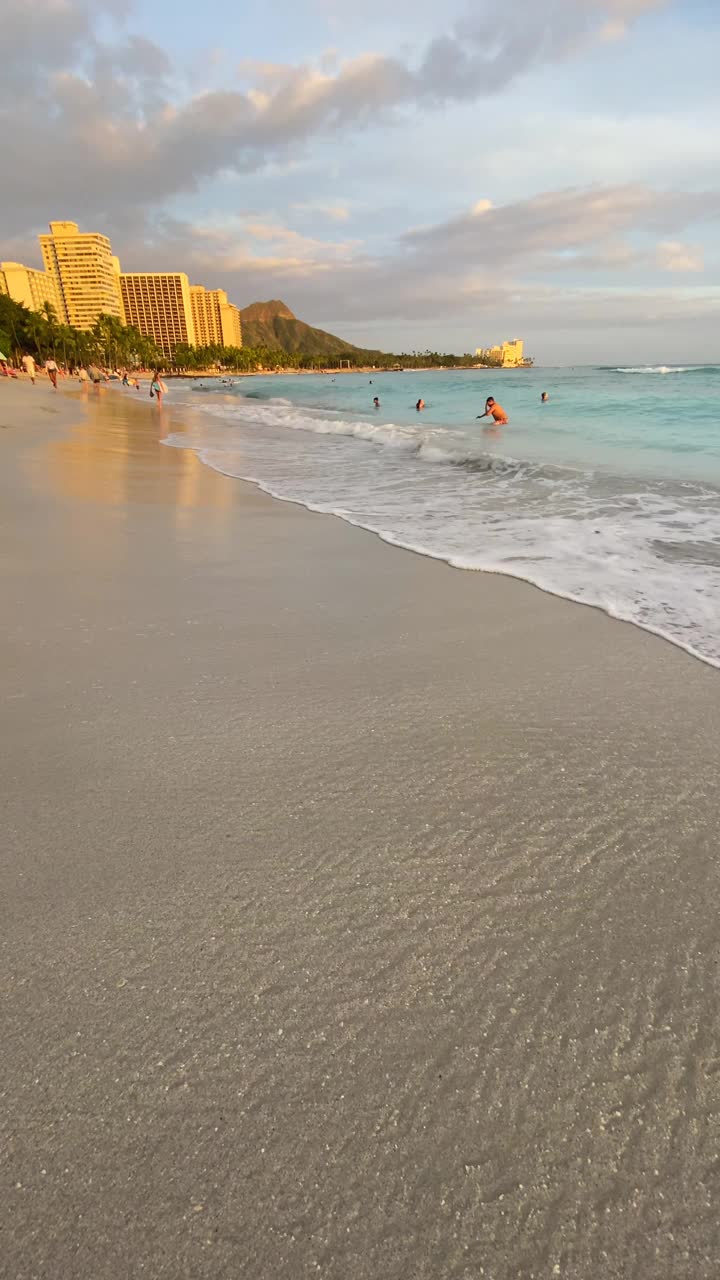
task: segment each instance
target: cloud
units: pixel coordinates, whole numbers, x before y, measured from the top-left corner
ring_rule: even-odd
[[[691,224],[720,219],[720,191],[689,192],[659,191],[636,183],[606,188],[596,187],[549,192],[497,208],[488,208],[478,217],[477,208],[432,227],[409,231],[401,238],[409,256],[432,256],[433,260],[447,269],[460,262],[488,267],[502,263],[505,270],[521,265],[546,270],[578,261],[573,256],[591,248],[600,252],[595,265],[606,267],[614,260],[618,265],[630,265],[634,256],[632,248],[622,241],[623,233],[640,232],[652,235],[676,233]],[[669,241],[658,253],[658,264],[664,270],[699,269],[667,265],[671,260],[687,263],[690,254],[685,247]],[[593,265],[593,257],[586,255],[582,259],[584,266]]]
[[[618,0],[617,4],[610,2],[607,6],[610,15],[600,28],[600,39],[608,41],[616,41],[625,37],[627,33],[629,23],[645,13],[658,7],[656,0]]]
[[[328,204],[320,202],[293,202],[290,207],[294,211],[319,215],[333,221],[341,222],[349,219],[350,211],[347,205],[341,204]]]
[[[689,245],[676,241],[664,241],[658,244],[656,252],[656,262],[661,271],[673,273],[698,273],[704,271],[704,254],[702,248],[698,246]]]
[[[515,313],[521,299],[532,299],[533,315],[544,298],[548,307],[548,322],[566,317],[566,299],[584,298],[586,324],[595,291],[573,279],[584,276],[603,280],[597,296],[606,299],[597,315],[612,326],[609,299],[644,289],[652,296],[665,273],[698,271],[702,264],[702,250],[675,237],[702,220],[720,220],[720,192],[677,193],[630,185],[621,187],[562,190],[456,217],[402,235],[381,253],[354,239],[337,241],[304,235],[271,214],[251,213],[190,223],[164,217],[142,230],[134,225],[127,248],[120,237],[113,242],[127,268],[141,270],[151,262],[156,269],[184,269],[198,282],[225,288],[240,306],[262,297],[283,297],[298,314],[327,328],[332,319],[342,325],[412,326],[421,321],[444,329],[448,323],[470,331],[488,324],[488,314]]]
[[[121,264],[128,270],[170,270],[177,270],[179,265],[195,281],[229,289],[232,297],[243,305],[254,298],[248,297],[248,289],[262,292],[278,279],[291,288],[300,281],[331,274],[341,267],[357,261],[362,246],[358,240],[328,240],[303,234],[269,214],[248,213],[234,216],[220,216],[191,223],[167,216],[160,217],[143,227],[133,226],[131,245],[123,250],[120,240],[113,239],[113,248],[121,247]]]
[[[403,58],[371,51],[341,62],[322,54],[317,65],[243,64],[240,73],[252,83],[190,95],[163,50],[142,36],[124,34],[128,14],[121,0],[40,0],[30,8],[10,5],[2,26],[4,76],[0,85],[0,172],[14,174],[3,207],[8,232],[46,215],[50,191],[57,210],[81,207],[83,214],[99,215],[118,207],[160,202],[180,193],[197,190],[203,182],[226,171],[251,172],[292,154],[311,138],[353,132],[413,108],[429,110],[494,94],[538,65],[561,62],[589,42],[600,39],[607,21],[633,21],[663,0],[557,0],[541,5],[535,0],[518,0],[506,10],[484,0],[474,12],[428,42],[414,57]],[[102,40],[98,34],[100,20],[115,31],[114,40]]]

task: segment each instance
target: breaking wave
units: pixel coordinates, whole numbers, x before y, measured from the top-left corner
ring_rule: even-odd
[[[276,397],[273,401],[237,396],[204,402],[200,422],[186,434],[169,436],[167,445],[194,448],[203,461],[220,472],[253,482],[272,496],[336,516],[374,532],[387,541],[464,569],[484,570],[521,578],[547,591],[589,605],[655,633],[714,666],[720,666],[720,489],[699,482],[669,478],[656,480],[528,460],[490,452],[477,428],[462,430],[428,424],[400,424],[339,417],[337,411],[311,410]]]
[[[692,374],[697,373],[704,374],[720,372],[720,366],[677,366],[659,365],[657,366],[613,367],[610,372],[625,374],[640,374],[647,375],[658,374],[662,375],[687,373]]]

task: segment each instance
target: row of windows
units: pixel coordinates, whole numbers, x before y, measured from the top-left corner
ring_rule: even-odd
[[[127,291],[123,290],[122,296],[130,299],[137,304],[153,304],[162,303],[166,305],[183,306],[183,299],[181,294],[174,294],[168,291],[157,291],[157,293]]]
[[[186,342],[189,336],[186,329],[174,328],[175,327],[134,324],[133,327],[137,328],[147,336],[151,336],[162,339]]]
[[[164,311],[150,308],[139,308],[126,305],[125,310],[130,315],[136,316],[144,321],[171,324],[177,326],[187,327],[187,320],[181,313]]]

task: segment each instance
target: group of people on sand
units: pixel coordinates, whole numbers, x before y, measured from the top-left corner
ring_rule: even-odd
[[[50,357],[44,362],[43,367],[54,389],[57,390],[58,377],[61,372],[54,358]],[[26,355],[22,357],[21,365],[24,371],[34,386],[37,374],[37,364],[33,355]],[[64,370],[61,376],[65,376]]]
[[[53,388],[57,391],[59,377],[75,376],[84,391],[91,383],[95,390],[99,392],[101,384],[116,380],[120,380],[123,386],[136,388],[140,392],[142,385],[138,375],[131,376],[127,370],[109,372],[92,363],[74,369],[60,368],[54,358],[50,357],[41,364]],[[160,408],[164,396],[167,392],[167,387],[162,378],[160,369],[156,369],[152,372],[150,384],[150,395]],[[34,386],[38,373],[38,363],[33,355],[25,354],[21,360],[22,370]],[[8,377],[17,377],[17,372],[2,353],[0,353],[0,375]]]
[[[156,369],[152,372],[149,393],[151,399],[155,399],[159,408],[162,404],[163,397],[167,392],[167,387],[161,376],[161,370]],[[121,373],[116,375],[120,380],[123,387],[134,387],[137,391],[141,391],[142,385],[139,375],[130,373],[126,368]],[[96,374],[103,377],[102,372],[90,366],[88,370],[94,383]]]

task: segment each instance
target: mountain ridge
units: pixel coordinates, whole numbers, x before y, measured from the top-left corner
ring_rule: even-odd
[[[334,355],[356,355],[361,349],[332,334],[314,327],[299,319],[283,301],[276,299],[263,302],[255,302],[240,310],[240,316],[243,332],[243,345],[247,347],[264,347],[283,350],[289,353],[311,356]]]

